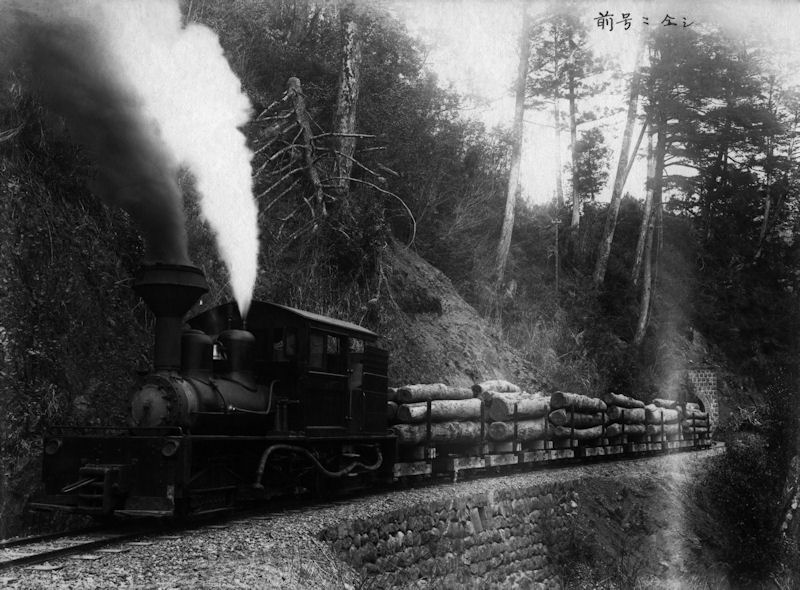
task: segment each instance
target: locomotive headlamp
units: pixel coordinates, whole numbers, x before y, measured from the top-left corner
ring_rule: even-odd
[[[164,457],[170,457],[174,456],[177,452],[180,446],[180,441],[173,439],[168,439],[162,447],[161,452]]]
[[[53,455],[57,453],[61,448],[63,444],[62,439],[58,438],[53,438],[48,440],[45,444],[44,449],[45,453],[49,455]]]

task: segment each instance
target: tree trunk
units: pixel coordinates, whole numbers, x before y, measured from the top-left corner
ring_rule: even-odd
[[[335,157],[335,166],[336,188],[340,195],[346,195],[349,190],[349,185],[356,145],[356,126],[357,106],[360,89],[360,70],[362,58],[362,51],[359,27],[355,19],[355,6],[352,2],[345,5],[341,10],[342,33],[342,60],[339,78],[339,86],[334,126],[338,141],[338,148]]]
[[[641,271],[646,242],[648,238],[652,215],[653,191],[655,183],[655,142],[656,130],[652,125],[648,137],[647,176],[646,189],[643,214],[636,249],[634,263],[631,275],[631,279],[634,286],[638,285],[639,278]]]
[[[554,99],[553,113],[554,121],[555,147],[556,173],[556,199],[559,211],[564,205],[564,201],[561,152],[561,130],[560,113],[558,105],[558,93],[557,90]]]
[[[534,420],[521,420],[517,422],[517,440],[522,441],[535,440],[544,438],[547,428],[544,417]],[[488,425],[488,435],[491,440],[498,442],[507,441],[512,439],[514,435],[514,422],[497,421]]]
[[[480,422],[447,422],[431,424],[431,442],[443,442],[447,443],[464,442],[479,442],[481,437],[481,427]],[[427,424],[398,424],[393,426],[392,430],[398,438],[399,444],[408,445],[418,444],[426,441],[427,435]]]
[[[530,418],[544,416],[549,410],[549,397],[523,397],[513,394],[503,394],[493,398],[489,407],[488,415],[491,420],[500,421],[509,420],[514,417],[515,404],[518,418]]]
[[[305,96],[302,90],[300,80],[295,77],[290,77],[287,83],[287,94],[292,102],[294,114],[302,130],[302,139],[305,167],[314,190],[314,198],[317,212],[325,213],[324,193],[321,180],[316,165],[316,153],[313,139],[314,135],[311,125],[311,119],[306,106]]]
[[[644,339],[651,312],[651,306],[655,282],[655,276],[653,272],[653,242],[654,226],[657,220],[659,231],[659,251],[662,238],[661,198],[665,153],[666,155],[666,122],[659,114],[658,135],[654,157],[654,167],[652,183],[648,183],[648,194],[651,205],[650,217],[645,227],[646,241],[644,256],[644,274],[640,307],[640,313],[634,338],[634,346],[640,346]],[[638,278],[638,272],[634,276]]]
[[[510,246],[513,227],[516,201],[520,191],[520,171],[523,141],[525,93],[530,49],[529,30],[529,21],[527,5],[523,3],[522,8],[523,14],[522,25],[519,41],[519,57],[515,95],[515,111],[512,134],[512,150],[504,217],[496,258],[495,271],[497,285],[503,281]]]
[[[458,400],[436,400],[431,402],[431,421],[437,422],[454,421],[462,421],[479,419],[481,414],[481,400],[475,398]],[[400,405],[397,410],[397,422],[410,424],[423,422],[427,421],[427,402],[420,402]]]
[[[549,414],[549,419],[552,424],[558,426],[563,426],[579,428],[585,428],[597,426],[603,424],[603,414],[599,412],[591,413],[583,413],[573,412],[562,408],[554,411]]]
[[[652,256],[653,226],[652,213],[647,220],[645,244],[643,256],[644,258],[644,266],[641,298],[639,316],[633,342],[634,346],[639,347],[642,343],[644,339],[649,319],[652,285]]]
[[[472,389],[467,387],[454,387],[439,383],[429,384],[409,385],[399,388],[396,395],[396,402],[405,404],[430,400],[459,400],[468,399],[473,397]]]
[[[575,81],[572,72],[570,72],[568,83],[568,94],[569,106],[570,128],[571,154],[572,174],[571,182],[572,188],[572,198],[573,202],[571,226],[576,233],[580,226],[581,197],[578,192],[578,175],[577,162],[578,158],[577,149],[577,131],[576,112],[577,110],[575,92]]]
[[[600,243],[596,265],[593,277],[594,284],[598,286],[603,283],[612,246],[624,186],[632,163],[635,158],[639,143],[646,127],[646,121],[642,128],[638,144],[631,155],[630,150],[630,144],[637,114],[640,79],[639,63],[643,53],[645,37],[644,34],[638,46],[630,88],[628,102],[628,111],[620,151],[614,184],[605,222],[604,230]]]

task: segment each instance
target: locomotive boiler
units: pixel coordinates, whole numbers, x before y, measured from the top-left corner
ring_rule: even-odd
[[[253,301],[245,323],[233,301],[210,309],[184,322],[184,317],[207,288],[203,272],[192,266],[158,264],[143,267],[133,286],[156,317],[153,368],[131,399],[130,425],[125,428],[54,427],[45,435],[43,464],[45,495],[31,505],[36,509],[72,511],[95,515],[164,516],[225,511],[239,502],[304,489],[389,477],[397,443],[386,424],[388,353],[374,345],[378,335],[355,324],[272,303]]]

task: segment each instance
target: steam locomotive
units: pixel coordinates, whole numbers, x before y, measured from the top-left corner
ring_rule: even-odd
[[[31,504],[33,509],[66,511],[101,516],[165,516],[208,513],[231,508],[237,502],[291,492],[299,487],[312,490],[332,481],[369,480],[390,477],[396,444],[386,425],[388,353],[374,345],[378,335],[358,325],[275,304],[253,301],[245,324],[235,303],[224,304],[193,317],[184,330],[184,316],[207,288],[203,273],[196,267],[158,264],[142,268],[133,287],[155,315],[154,367],[132,399],[130,428],[51,428],[45,436],[43,458],[44,495]]]
[[[483,457],[484,449],[454,447],[437,451],[433,445],[411,449],[401,447],[387,422],[388,353],[375,345],[378,335],[360,326],[277,304],[253,301],[245,323],[235,303],[222,304],[190,319],[185,329],[184,316],[207,288],[203,273],[195,267],[159,264],[142,268],[133,287],[155,315],[154,368],[132,398],[130,424],[128,428],[52,427],[45,436],[43,458],[44,495],[31,504],[33,509],[75,512],[100,517],[123,516],[176,516],[206,514],[226,510],[243,503],[297,492],[368,486],[406,476],[426,476],[443,469],[456,476],[459,469],[480,469],[519,463],[539,463],[573,457],[656,452],[708,446],[708,437],[668,442],[662,429],[661,442],[571,449],[575,440],[562,441],[562,450],[534,450],[516,442],[516,420],[510,452]],[[429,405],[427,430],[429,444],[431,430]]]

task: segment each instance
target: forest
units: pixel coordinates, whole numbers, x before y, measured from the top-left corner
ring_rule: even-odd
[[[424,292],[399,297],[398,252],[412,252],[440,271],[510,347],[536,366],[542,388],[598,395],[611,391],[644,399],[677,393],[671,374],[692,364],[716,369],[726,410],[719,434],[737,449],[709,482],[719,497],[721,533],[731,540],[722,558],[734,579],[757,581],[776,576],[788,583],[800,574],[799,523],[785,525],[786,503],[800,486],[796,416],[800,209],[800,87],[798,46],[782,36],[799,14],[781,2],[735,18],[721,8],[633,3],[627,17],[592,3],[498,3],[518,28],[503,31],[510,43],[503,93],[512,107],[503,122],[493,126],[475,115],[488,100],[460,88],[429,65],[438,48],[416,21],[415,2],[328,2],[305,0],[182,0],[179,7],[183,26],[202,25],[213,31],[251,106],[249,119],[240,125],[248,149],[258,247],[253,296],[359,323],[381,334],[410,314],[444,313]],[[84,137],[42,88],[43,67],[15,56],[23,40],[2,34],[0,70],[0,402],[4,408],[0,442],[0,538],[30,525],[18,512],[36,481],[41,433],[48,424],[124,422],[137,370],[147,369],[152,319],[128,287],[142,260],[158,256],[137,222],[137,206],[114,207],[99,198],[110,182]],[[176,168],[191,261],[204,269],[211,288],[205,307],[241,293],[218,240],[221,232],[205,214],[202,183],[191,165]],[[187,84],[185,105],[203,102]],[[547,185],[529,182],[547,173]],[[614,38],[612,49],[597,41]]]

